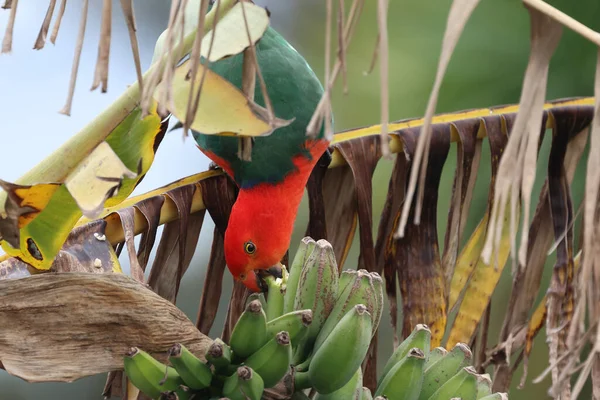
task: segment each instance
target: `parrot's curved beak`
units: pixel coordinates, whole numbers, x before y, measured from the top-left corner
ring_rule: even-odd
[[[266,269],[266,273],[267,272],[274,277],[277,278],[281,279],[283,276],[282,265],[281,263],[277,263],[277,264]]]

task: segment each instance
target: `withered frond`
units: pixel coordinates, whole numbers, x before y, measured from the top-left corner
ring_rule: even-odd
[[[528,361],[534,338],[543,326],[547,328],[556,382],[568,382],[567,376],[579,366],[576,356],[586,338],[593,337],[597,323],[592,319],[584,330],[580,319],[586,312],[580,300],[594,281],[581,281],[585,268],[585,255],[573,242],[575,208],[571,201],[570,185],[588,139],[588,133],[593,117],[592,98],[559,100],[544,105],[539,125],[552,131],[552,140],[546,180],[529,231],[527,261],[514,270],[512,294],[498,343],[490,348],[485,345],[492,309],[491,298],[510,253],[510,217],[502,225],[502,247],[487,265],[481,257],[493,204],[502,155],[508,146],[509,133],[516,123],[519,107],[509,106],[434,116],[421,223],[408,219],[406,236],[395,238],[418,145],[422,118],[390,123],[390,150],[398,152],[388,185],[388,194],[379,222],[377,237],[372,236],[374,223],[372,177],[382,155],[379,139],[380,125],[335,134],[331,165],[317,165],[308,181],[309,219],[306,234],[316,239],[324,238],[332,243],[340,270],[345,264],[356,233],[359,237],[360,257],[350,267],[376,271],[384,276],[396,343],[409,334],[417,322],[430,325],[433,346],[465,342],[475,346],[478,368],[494,367],[494,391],[507,391],[517,364]],[[231,208],[237,196],[237,188],[222,171],[210,170],[181,180],[143,195],[130,198],[116,208],[106,209],[98,222],[82,220],[57,258],[53,270],[96,270],[96,259],[101,260],[102,269],[111,264],[112,243],[118,253],[127,246],[132,276],[143,281],[159,224],[166,224],[146,283],[156,292],[174,304],[182,276],[190,265],[207,210],[215,224],[204,286],[201,297],[196,327],[206,335],[213,326],[221,297],[231,295],[222,337],[226,340],[243,309],[248,293],[243,285],[236,284],[232,293],[222,293],[222,280],[225,273],[223,238]],[[466,221],[480,165],[483,161],[491,164],[492,175],[488,185],[488,203],[485,214],[474,232],[467,232]],[[442,170],[455,145],[457,161],[443,247],[439,246],[437,216]],[[538,293],[547,291],[541,284],[542,271],[549,254],[555,247],[558,255],[549,292],[541,304],[534,304]],[[6,259],[0,266],[2,276],[9,279],[30,274],[27,266],[15,259]],[[372,386],[376,376],[376,352],[372,352],[367,364],[369,369],[364,382]],[[490,145],[491,159],[482,161],[480,154],[484,145]],[[458,312],[455,321],[447,319],[451,308]],[[132,238],[139,234],[143,235],[137,250]],[[396,319],[398,307],[402,307],[402,322]],[[414,202],[410,213],[417,212]]]

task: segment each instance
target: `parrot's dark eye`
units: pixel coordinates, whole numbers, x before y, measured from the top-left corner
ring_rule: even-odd
[[[249,241],[244,244],[244,249],[247,254],[254,254],[256,251],[256,247],[254,243],[250,241]]]

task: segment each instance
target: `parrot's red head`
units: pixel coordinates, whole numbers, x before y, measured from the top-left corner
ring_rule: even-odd
[[[227,266],[235,279],[240,281],[249,289],[254,292],[263,291],[264,287],[260,275],[266,273],[276,274],[277,272],[281,273],[280,262],[289,246],[296,210],[290,210],[285,201],[277,200],[281,196],[274,196],[265,195],[269,188],[255,188],[246,191],[241,190],[237,200],[232,209],[224,240],[224,249]]]
[[[307,147],[313,157],[309,159],[302,155],[293,156],[292,160],[297,170],[286,176],[284,180],[278,183],[263,183],[247,188],[240,189],[238,197],[232,209],[224,239],[224,249],[227,266],[235,279],[241,281],[249,289],[255,292],[264,290],[265,286],[259,275],[267,273],[281,276],[281,261],[289,247],[294,223],[309,175],[318,160],[327,148],[329,142],[323,140],[307,141]]]

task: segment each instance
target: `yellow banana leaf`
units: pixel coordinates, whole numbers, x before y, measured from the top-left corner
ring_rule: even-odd
[[[458,342],[469,343],[488,305],[492,295],[497,285],[510,253],[511,240],[510,235],[510,222],[511,218],[510,204],[507,204],[502,229],[502,236],[499,248],[494,251],[498,252],[492,256],[490,265],[485,264],[481,258],[481,251],[485,242],[486,236],[488,211],[479,224],[461,253],[457,262],[456,270],[452,281],[450,297],[455,301],[448,304],[454,307],[466,282],[466,287],[460,307],[450,333],[446,347],[451,348]],[[517,219],[521,210],[517,209]]]

